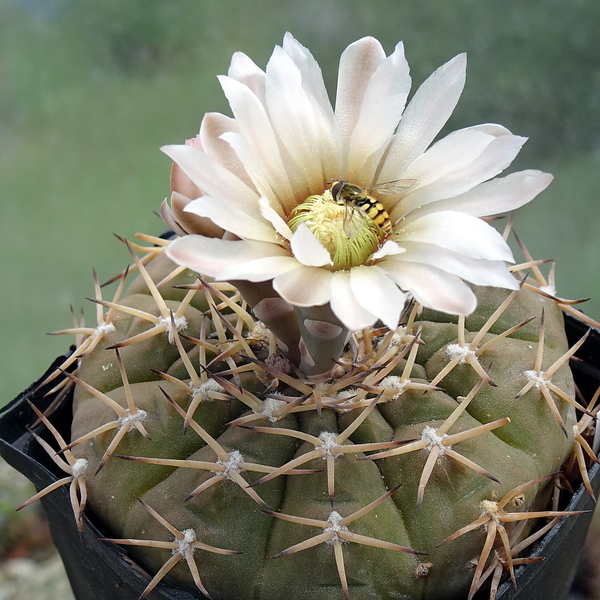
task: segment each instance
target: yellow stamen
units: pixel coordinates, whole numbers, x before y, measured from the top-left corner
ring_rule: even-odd
[[[344,230],[344,223],[347,207],[333,201],[330,191],[326,190],[322,195],[309,196],[304,202],[293,209],[288,224],[293,232],[301,223],[305,223],[317,238],[330,253],[333,264],[330,268],[334,270],[347,270],[367,263],[369,258],[380,246],[385,232],[364,212],[364,220],[353,237],[348,237]]]

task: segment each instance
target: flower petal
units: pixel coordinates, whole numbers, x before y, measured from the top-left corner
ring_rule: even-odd
[[[356,299],[364,308],[378,317],[389,329],[393,330],[397,328],[400,316],[406,301],[406,296],[388,276],[384,271],[374,266],[364,266],[350,269],[350,286]]]
[[[232,57],[231,63],[228,72],[229,77],[245,85],[264,103],[265,91],[265,72],[261,69],[245,54],[241,52],[235,52]]]
[[[508,246],[499,233],[492,227],[483,221],[468,214],[452,211],[440,211],[428,214],[408,222],[399,224],[397,228],[398,234],[397,240],[401,243],[406,240],[436,245],[476,259],[500,260],[513,262],[513,256]]]
[[[219,113],[207,113],[203,118],[200,129],[200,138],[205,152],[211,159],[220,164],[233,173],[249,187],[254,190],[254,186],[243,166],[239,158],[228,143],[221,136],[228,131],[239,131],[236,120]]]
[[[475,186],[493,177],[509,166],[520,150],[526,138],[510,135],[503,135],[493,139],[481,154],[469,164],[443,176],[425,188],[416,189],[415,194],[411,193],[401,203],[403,211],[409,211],[428,203],[458,195],[467,192]]]
[[[400,246],[395,242],[391,240],[387,240],[378,251],[375,252],[371,257],[376,260],[383,258],[387,256],[400,254],[405,252],[405,248]]]
[[[282,215],[286,213],[285,205],[273,190],[268,174],[261,164],[260,157],[257,156],[245,138],[241,133],[230,131],[222,134],[222,139],[228,143],[239,158],[261,197],[264,196],[273,199],[277,202],[277,212]]]
[[[396,47],[394,53],[383,60],[371,77],[366,87],[358,118],[350,136],[345,176],[351,178],[353,174],[359,172],[369,156],[387,144],[399,122],[410,90],[411,81],[408,64],[405,58],[403,44],[399,43]],[[372,177],[367,183],[373,183]]]
[[[171,195],[171,203],[170,208],[165,200],[161,206],[161,215],[163,219],[178,235],[193,234],[200,234],[209,237],[222,238],[224,230],[209,219],[197,216],[186,211],[187,206],[192,202],[188,197],[173,191]]]
[[[161,204],[160,211],[160,216],[170,229],[178,235],[182,236],[188,233],[179,225],[175,219],[173,212],[166,198],[165,198]]]
[[[266,92],[266,106],[275,131],[303,177],[306,187],[305,194],[309,195],[311,190],[323,189],[324,178],[320,147],[322,134],[316,120],[312,104],[304,89],[300,70],[287,53],[281,47],[276,47],[267,65]]]
[[[301,72],[302,78],[302,84],[312,103],[314,108],[315,114],[322,116],[329,129],[333,130],[334,112],[325,85],[320,67],[308,49],[302,46],[289,32],[285,34],[283,42],[283,50],[290,56]]]
[[[267,257],[254,260],[249,260],[242,263],[232,264],[221,270],[215,277],[220,280],[227,281],[231,281],[240,279],[252,282],[260,282],[270,280],[281,274],[297,268],[299,264],[295,258],[290,256],[276,256],[272,255]]]
[[[404,246],[407,251],[403,254],[389,257],[389,260],[396,260],[403,262],[419,263],[432,266],[478,285],[490,286],[511,289],[518,289],[518,283],[514,276],[509,272],[504,261],[493,261],[481,259],[473,259],[431,244],[424,244],[417,242],[405,242]]]
[[[466,75],[466,54],[460,54],[436,70],[419,88],[405,110],[397,131],[393,137],[378,181],[390,181],[400,178],[407,165],[417,158],[431,143],[453,112],[464,86]]]
[[[240,128],[240,132],[255,159],[255,166],[253,171],[261,170],[274,193],[284,204],[294,198],[294,189],[290,182],[290,175],[291,165],[283,160],[273,128],[264,106],[256,95],[246,86],[228,77],[220,76],[219,80]],[[248,172],[252,173],[244,159],[238,152],[239,156]],[[259,188],[262,194],[272,196]],[[292,208],[291,204],[288,209]]]
[[[243,265],[250,261],[275,256],[289,256],[287,252],[276,245],[263,242],[240,240],[227,240],[205,237],[201,235],[189,235],[173,241],[166,249],[167,256],[176,263],[187,267],[199,273],[215,277],[223,270],[233,266]]]
[[[339,271],[332,273],[331,284],[331,296],[330,305],[333,312],[342,323],[351,331],[357,331],[373,325],[377,321],[377,317],[362,306],[355,297],[350,284],[350,275],[348,271]]]
[[[497,178],[480,184],[469,191],[452,198],[442,200],[422,206],[412,215],[421,216],[430,212],[442,210],[448,210],[464,212],[477,217],[482,217],[499,214],[514,210],[529,202],[549,185],[553,179],[553,175],[535,170],[527,170],[513,173],[503,178]]]
[[[259,201],[260,214],[268,221],[270,222],[277,233],[285,239],[288,240],[292,237],[292,232],[288,225],[271,205],[268,198],[262,195]]]
[[[214,197],[242,204],[252,204],[258,200],[258,195],[242,181],[223,166],[211,159],[203,152],[194,147],[187,145],[162,146],[161,150],[177,163],[185,173],[204,193]]]
[[[325,85],[320,67],[308,49],[301,45],[290,33],[286,33],[283,42],[283,49],[290,57],[299,70],[301,75],[303,89],[311,105],[318,137],[318,152],[323,171],[321,185],[326,178],[324,174],[339,173],[340,167],[336,150],[334,131],[334,112]],[[322,184],[320,189],[310,189],[310,193],[320,193],[322,189]]]
[[[365,37],[348,46],[341,55],[338,73],[338,84],[335,105],[335,128],[338,151],[342,161],[342,169],[341,174],[335,177],[340,177],[344,174],[349,148],[351,135],[359,119],[364,97],[368,88],[371,78],[379,66],[385,59],[385,53],[380,43],[374,37]]]
[[[185,212],[208,218],[220,227],[243,239],[274,243],[279,243],[280,239],[270,223],[264,221],[258,212],[259,219],[252,215],[257,215],[256,209],[251,214],[233,205],[208,196],[204,196],[190,202],[185,208]]]
[[[328,251],[321,243],[305,223],[301,223],[292,236],[290,242],[291,248],[294,256],[305,266],[320,267],[332,264],[331,256]]]
[[[389,260],[378,264],[385,270],[401,289],[409,291],[416,301],[429,308],[450,314],[469,315],[475,310],[477,301],[473,292],[460,278],[430,266],[421,264]]]
[[[472,128],[466,128],[451,133],[435,143],[424,153],[409,165],[407,169],[403,174],[403,178],[417,179],[419,187],[424,186],[466,167],[482,154],[495,137]]]
[[[277,276],[273,281],[273,287],[280,296],[289,303],[295,306],[307,307],[314,306],[320,306],[330,301],[331,295],[331,285],[332,273],[324,269],[313,267],[298,266],[300,267]]]

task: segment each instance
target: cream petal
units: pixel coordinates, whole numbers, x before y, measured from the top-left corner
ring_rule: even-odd
[[[398,179],[409,164],[425,151],[451,115],[463,90],[466,76],[466,54],[460,54],[436,70],[418,89],[406,108],[397,130],[392,139],[378,181],[389,181]]]
[[[367,91],[369,82],[379,66],[386,58],[385,53],[380,43],[374,37],[365,37],[348,46],[341,55],[338,72],[338,84],[335,105],[335,130],[338,152],[342,159],[341,172],[337,177],[344,177],[351,135],[359,119],[364,97]]]
[[[327,250],[316,237],[305,223],[301,223],[291,237],[290,244],[293,255],[297,258],[299,262],[306,266],[319,267],[332,264],[331,256]]]
[[[386,240],[382,247],[372,255],[372,258],[376,260],[383,258],[387,256],[400,254],[405,252],[405,248],[400,246],[395,242],[391,240]]]
[[[242,210],[228,202],[224,202],[208,196],[204,196],[190,202],[186,207],[185,211],[201,217],[209,218],[213,223],[243,239],[274,243],[279,243],[280,239],[270,223],[264,221],[255,207],[253,212]]]
[[[380,267],[385,270],[400,288],[409,292],[423,306],[446,313],[461,315],[469,315],[475,310],[477,302],[476,298],[472,291],[460,278],[430,266],[421,264],[390,260],[379,263]]]
[[[314,267],[300,266],[299,267],[277,276],[273,281],[273,287],[278,294],[285,300],[295,306],[307,307],[314,306],[320,306],[330,301],[331,295],[331,285],[332,273],[328,270]]]
[[[442,249],[434,245],[415,242],[405,242],[404,246],[406,250],[405,254],[388,257],[388,260],[396,260],[402,262],[418,263],[432,266],[478,285],[498,287],[509,289],[518,289],[518,283],[514,276],[507,270],[505,262],[469,258],[446,249]]]
[[[292,231],[286,223],[271,205],[269,199],[262,195],[259,201],[259,206],[261,214],[264,218],[270,222],[277,233],[283,238],[287,240],[291,239],[292,235]]]
[[[403,178],[416,179],[420,188],[466,167],[479,157],[495,138],[474,128],[467,128],[452,132],[431,146],[428,150],[409,165],[403,174]]]
[[[262,169],[273,191],[289,211],[293,207],[294,190],[290,182],[288,171],[292,166],[285,163],[282,157],[273,127],[264,106],[253,92],[244,85],[228,77],[220,76],[219,80],[238,124],[242,135],[255,158],[255,164]],[[248,166],[241,155],[240,158],[249,173]]]
[[[191,146],[185,145],[171,145],[160,148],[164,153],[177,163],[189,178],[201,189],[207,194],[228,201],[247,205],[255,204],[258,199],[258,195],[242,181],[224,167],[210,158],[203,152]]]
[[[265,91],[265,72],[261,69],[245,54],[241,52],[235,52],[232,57],[231,63],[228,72],[229,77],[245,85],[264,103]]]
[[[340,321],[351,331],[357,331],[372,325],[377,321],[377,317],[362,306],[355,297],[350,284],[350,275],[348,271],[338,271],[331,274],[331,294],[330,305],[333,312]]]
[[[263,167],[259,158],[254,152],[242,134],[234,132],[226,132],[220,137],[229,144],[239,158],[257,190],[261,196],[267,197],[276,201],[276,210],[281,215],[287,214],[283,203],[274,191],[270,183],[268,174]]]
[[[409,211],[420,207],[428,203],[455,196],[467,192],[475,186],[493,177],[510,165],[520,150],[526,138],[510,135],[504,135],[493,139],[481,155],[469,165],[441,177],[426,188],[417,189],[414,194],[409,194],[392,213],[392,219],[396,219],[399,206],[404,211]]]
[[[511,131],[505,127],[499,124],[493,123],[484,123],[478,125],[472,126],[466,129],[478,131],[496,137],[503,135],[512,135]]]
[[[550,174],[535,170],[527,170],[514,173],[502,178],[498,178],[482,183],[470,190],[453,198],[444,199],[425,205],[411,215],[415,218],[431,212],[442,210],[448,210],[464,212],[477,217],[482,217],[499,214],[514,210],[529,202],[549,185],[554,177]]]
[[[216,237],[221,238],[224,232],[223,228],[218,226],[208,218],[199,217],[186,211],[187,206],[192,202],[189,198],[176,192],[172,192],[171,197],[171,205],[168,211],[170,214],[170,220],[166,222],[172,227],[174,231],[180,235],[189,234],[199,234],[208,237]],[[163,212],[164,202],[161,208],[161,214],[165,219],[165,212]],[[172,226],[176,224],[176,229]]]
[[[203,194],[202,190],[196,185],[193,182],[184,172],[180,166],[174,161],[171,166],[170,175],[170,191],[179,193],[191,199],[197,198]]]
[[[238,132],[239,129],[235,120],[219,113],[207,113],[203,118],[200,129],[200,138],[205,152],[211,159],[220,164],[233,173],[249,187],[254,188],[252,181],[246,172],[239,158],[228,143],[221,137],[225,132],[232,131]]]
[[[174,231],[177,235],[181,236],[187,233],[180,227],[174,219],[172,211],[166,198],[165,198],[161,204],[160,209],[160,215],[162,219],[167,225],[170,229]]]
[[[411,80],[409,73],[409,67],[404,55],[404,47],[400,42],[396,47],[393,54],[384,59],[373,74],[366,88],[358,118],[350,136],[346,172],[346,177],[352,179],[353,174],[360,172],[361,168],[367,161],[368,157],[387,144],[399,122],[410,90]],[[373,183],[373,173],[366,183]]]
[[[334,113],[325,85],[320,67],[308,49],[302,46],[289,32],[285,34],[283,42],[283,50],[289,55],[300,71],[302,78],[302,85],[309,97],[314,103],[316,113],[321,113],[331,128],[333,127]]]
[[[246,264],[248,262],[275,256],[288,256],[287,252],[276,245],[263,242],[240,240],[227,240],[205,237],[201,235],[188,235],[172,242],[166,249],[167,256],[176,263],[187,267],[199,273],[215,277],[222,271],[228,268]]]
[[[252,282],[260,282],[270,280],[284,273],[297,268],[299,264],[297,260],[290,256],[270,256],[227,266],[216,275],[217,279],[225,281],[231,281],[239,279]]]
[[[320,135],[312,105],[304,89],[300,70],[287,53],[282,48],[276,47],[266,68],[266,104],[274,130],[298,168],[308,186],[307,190],[322,188],[324,183],[324,174],[321,161],[320,142]]]
[[[401,245],[403,240],[431,244],[457,252],[471,258],[513,262],[512,253],[500,234],[492,227],[480,219],[467,214],[453,211],[440,211],[425,215],[406,224],[400,223],[395,228],[398,236],[396,239]]]
[[[320,159],[324,173],[332,174],[341,172],[337,154],[334,135],[334,113],[324,81],[321,69],[309,50],[300,44],[290,33],[286,33],[283,42],[283,49],[290,57],[301,73],[302,86],[311,104],[317,130],[320,152]],[[322,189],[311,189],[309,193],[320,193]]]
[[[363,266],[350,269],[350,284],[353,294],[360,305],[377,316],[389,329],[393,330],[397,328],[400,316],[406,301],[406,296],[388,276],[384,271],[374,266]]]

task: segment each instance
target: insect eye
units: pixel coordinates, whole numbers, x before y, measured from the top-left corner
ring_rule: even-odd
[[[343,181],[339,181],[334,183],[334,184],[331,188],[331,193],[333,198],[337,200],[339,199],[338,196],[344,186],[345,182]]]

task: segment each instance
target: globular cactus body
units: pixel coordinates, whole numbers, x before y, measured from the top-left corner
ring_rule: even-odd
[[[194,529],[196,540],[213,548],[193,551],[200,581],[213,599],[238,598],[336,600],[346,594],[355,600],[377,598],[465,598],[487,533],[483,526],[439,546],[445,538],[481,517],[481,501],[497,502],[511,489],[557,471],[571,451],[572,439],[566,435],[538,384],[517,398],[542,357],[542,373],[568,350],[560,311],[552,300],[521,289],[499,315],[489,319],[509,293],[493,288],[478,288],[478,311],[463,321],[427,309],[391,342],[384,329],[367,342],[356,336],[336,376],[324,381],[296,380],[264,365],[284,365],[286,360],[269,358],[268,341],[247,340],[256,357],[250,362],[229,331],[208,301],[211,295],[200,288],[185,311],[187,326],[180,333],[205,342],[179,337],[199,378],[211,371],[220,386],[195,409],[192,423],[184,429],[184,419],[166,397],[187,411],[192,401],[191,380],[174,333],[164,332],[118,349],[127,376],[125,385],[112,347],[157,324],[130,313],[132,308],[161,316],[144,278],[137,278],[112,318],[115,328],[80,364],[75,392],[72,440],[76,440],[115,418],[115,411],[87,386],[127,407],[128,395],[147,416],[143,424],[150,440],[131,427],[98,473],[93,476],[118,428],[112,428],[72,447],[75,456],[88,459],[88,507],[103,524],[108,536],[118,540],[173,540],[173,535],[146,507],[150,507],[178,531]],[[551,490],[546,480],[529,487],[505,510],[515,512],[545,509]],[[177,551],[131,544],[126,549],[150,574],[156,573]],[[173,284],[194,285],[195,275],[185,272],[159,288],[169,310],[175,314],[188,291]],[[185,559],[174,566],[165,581],[198,593],[198,585]],[[572,432],[576,409],[555,393],[551,397],[567,432]],[[567,363],[552,373],[551,383],[572,398],[574,386]],[[147,267],[157,283],[174,267],[161,255]],[[225,306],[221,315],[246,338],[252,337],[238,316]],[[279,419],[259,413],[268,403],[280,410],[287,403],[292,409]],[[121,457],[188,461],[177,466],[128,460]],[[457,360],[459,346],[471,348],[472,362]],[[385,360],[372,359],[383,342],[389,343]],[[258,401],[253,409],[239,400],[248,397]],[[504,332],[534,316],[532,320],[503,337]],[[214,552],[215,548],[238,552],[233,555]],[[222,359],[209,364],[218,352],[226,352]],[[289,465],[269,478],[269,470]],[[474,429],[498,421],[486,431]],[[470,345],[483,327],[487,332]],[[538,349],[542,330],[543,356]],[[393,365],[383,378],[376,375]],[[249,487],[263,477],[269,481]]]

